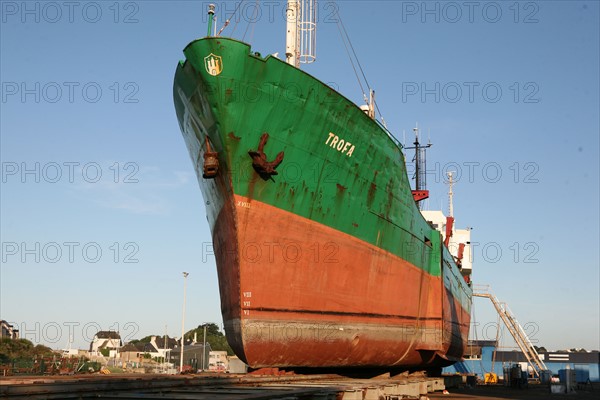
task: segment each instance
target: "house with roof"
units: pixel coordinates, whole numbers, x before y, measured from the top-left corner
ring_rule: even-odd
[[[122,361],[127,362],[139,361],[144,358],[159,359],[163,358],[168,360],[169,354],[173,349],[178,347],[178,341],[174,338],[158,336],[152,336],[150,342],[140,343],[126,343],[119,351],[119,357]]]
[[[170,338],[169,336],[152,336],[149,344],[151,345],[154,350],[151,357],[162,358],[166,361],[170,352],[179,345],[178,341],[174,338]]]
[[[15,328],[14,327],[13,325],[4,320],[0,320],[0,338],[18,339],[19,335],[19,330]]]
[[[145,343],[127,343],[119,349],[119,357],[122,362],[127,363],[142,363],[144,356],[144,351]]]
[[[116,353],[119,348],[121,348],[122,344],[121,338],[119,333],[114,331],[98,331],[90,344],[90,355],[101,355],[103,350],[108,350],[110,357],[116,356]]]
[[[229,360],[227,355],[227,351],[210,351],[209,355],[208,366],[208,371],[224,372],[229,369]]]
[[[191,367],[191,371],[203,370],[208,369],[208,365],[209,361],[211,348],[209,343],[207,342],[205,347],[203,344],[186,340],[183,351],[183,357],[184,361],[182,365]],[[181,348],[179,345],[168,354],[168,361],[172,363],[176,366],[180,366],[181,352]],[[202,364],[204,361],[204,367]]]

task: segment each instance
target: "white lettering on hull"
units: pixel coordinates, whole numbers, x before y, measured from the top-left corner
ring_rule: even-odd
[[[351,157],[355,149],[355,145],[343,139],[331,132],[330,132],[326,141],[325,144],[330,146],[330,147],[335,149],[345,155]]]

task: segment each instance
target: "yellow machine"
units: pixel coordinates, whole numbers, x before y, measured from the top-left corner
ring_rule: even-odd
[[[498,378],[497,374],[493,373],[488,373],[484,374],[484,383],[487,384],[497,384],[498,382]]]

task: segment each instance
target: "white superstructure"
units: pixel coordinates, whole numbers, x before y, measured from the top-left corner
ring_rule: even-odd
[[[449,193],[448,191],[449,206],[449,216],[444,215],[443,211],[437,210],[421,210],[423,217],[437,230],[441,233],[443,240],[445,240],[447,235],[447,224],[450,218],[452,222],[451,236],[448,242],[448,248],[452,256],[458,260],[464,275],[470,275],[472,271],[472,262],[471,229],[456,229],[453,212],[453,173],[449,171],[448,175]],[[462,255],[460,250],[462,246]]]

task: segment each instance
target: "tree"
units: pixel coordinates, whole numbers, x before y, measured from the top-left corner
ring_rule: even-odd
[[[183,336],[188,339],[193,339],[196,334],[198,341],[202,341],[204,333],[204,327],[206,324],[206,340],[210,345],[211,349],[215,351],[227,351],[227,355],[234,355],[233,351],[229,345],[225,336],[220,330],[217,324],[213,323],[209,323],[200,325],[196,328],[189,331]]]
[[[0,363],[7,363],[11,360],[22,359],[29,359],[39,357],[48,357],[54,354],[53,350],[46,346],[42,345],[38,345],[34,346],[32,342],[26,339],[16,339],[2,338],[0,341]]]
[[[198,327],[187,332],[184,336],[187,338],[193,338],[195,332],[196,333],[197,333],[199,338],[201,337],[200,334],[202,334],[203,336],[204,330],[204,326],[206,325],[207,337],[210,335],[213,336],[223,336],[223,334],[220,330],[217,324],[213,323],[206,323],[206,324],[198,325]]]
[[[196,335],[198,342],[203,342],[204,328],[206,324],[207,335],[206,340],[210,345],[211,349],[217,351],[227,351],[227,355],[234,355],[233,351],[229,345],[225,336],[216,323],[208,323],[200,325],[196,328],[189,331],[184,334],[184,338],[188,340],[194,339]],[[134,339],[128,342],[133,344],[142,343],[150,343],[152,336],[162,337],[162,335],[150,335],[140,339]],[[179,339],[178,344],[179,346]]]
[[[32,350],[33,355],[43,357],[50,356],[54,354],[54,351],[50,348],[46,346],[38,344]]]
[[[134,344],[141,343],[150,343],[151,341],[152,336],[156,336],[159,337],[162,335],[151,335],[144,337],[141,339],[133,339],[128,342]]]

